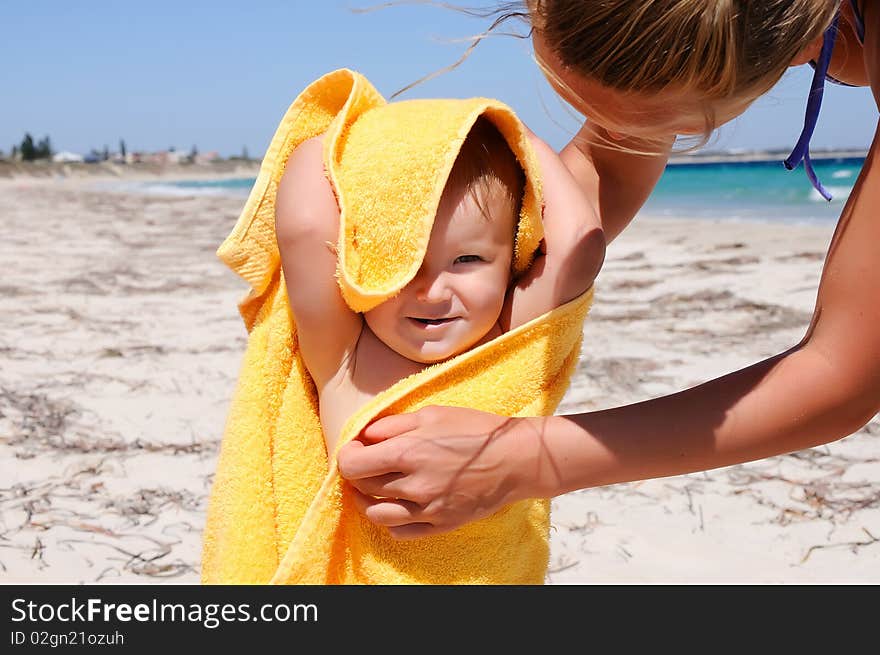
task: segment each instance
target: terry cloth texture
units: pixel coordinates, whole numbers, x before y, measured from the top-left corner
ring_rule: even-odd
[[[344,68],[317,79],[294,100],[271,141],[256,182],[236,225],[217,255],[252,286],[239,308],[249,335],[238,382],[230,407],[211,494],[203,542],[202,581],[207,584],[542,584],[549,556],[549,501],[541,499],[512,503],[493,515],[444,535],[399,542],[361,516],[354,506],[350,488],[338,475],[334,453],[328,457],[321,427],[315,386],[300,356],[274,232],[275,195],[290,154],[302,141],[324,133],[326,171],[341,206],[337,278],[346,302],[356,311],[366,311],[395,294],[412,279],[420,267],[443,188],[463,141],[477,118],[484,115],[499,128],[527,174],[513,265],[517,274],[527,269],[542,237],[540,175],[523,126],[509,107],[488,98],[421,100],[387,103],[362,75]],[[378,395],[349,418],[337,442],[340,447],[377,418],[435,404],[471,407],[507,416],[551,415],[561,400],[580,353],[582,325],[593,297],[590,292],[489,342],[404,379]]]

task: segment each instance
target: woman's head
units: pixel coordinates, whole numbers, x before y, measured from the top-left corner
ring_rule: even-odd
[[[804,49],[821,37],[838,8],[839,1],[820,0],[526,0],[533,31],[536,59],[553,86],[570,104],[609,131],[648,137],[653,133],[709,135],[714,128],[742,112],[756,98],[770,89]]]

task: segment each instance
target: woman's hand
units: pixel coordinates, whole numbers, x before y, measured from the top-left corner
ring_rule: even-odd
[[[430,406],[416,412],[385,417],[369,425],[358,439],[343,446],[338,453],[337,461],[341,475],[354,486],[359,509],[372,523],[387,527],[394,538],[409,539],[448,532],[464,524],[490,515],[508,503],[532,496],[529,471],[531,462],[536,461],[529,436],[536,431],[528,427],[531,419],[503,417],[467,408]]]

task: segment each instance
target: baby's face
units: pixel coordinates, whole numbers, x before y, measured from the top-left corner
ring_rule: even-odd
[[[498,322],[509,283],[514,241],[515,208],[496,183],[482,197],[479,205],[470,191],[447,187],[442,197],[422,266],[413,280],[396,296],[364,314],[367,325],[380,340],[406,358],[423,363],[439,362],[467,350],[481,341]],[[484,207],[489,218],[485,216],[480,204]]]

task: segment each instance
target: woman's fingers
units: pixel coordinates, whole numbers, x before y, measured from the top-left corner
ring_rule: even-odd
[[[405,498],[406,495],[397,483],[404,477],[401,473],[390,473],[383,475],[349,480],[349,483],[360,492],[368,496],[392,498]]]
[[[337,463],[341,476],[350,481],[399,472],[399,444],[393,444],[392,437],[399,437],[410,432],[418,427],[419,420],[416,414],[409,413],[384,417],[367,426],[358,438],[343,445],[337,453]]]
[[[377,498],[366,495],[355,489],[353,493],[354,501],[359,511],[363,514],[372,522],[380,526],[395,527],[421,522],[421,508],[415,503],[387,498]]]
[[[377,442],[401,435],[415,429],[418,425],[418,418],[416,414],[412,413],[407,413],[403,414],[391,415],[379,419],[368,425],[362,432],[360,438],[366,442]]]
[[[382,447],[386,445],[382,443],[373,444],[368,447],[362,442],[358,440],[352,440],[341,447],[337,454],[337,466],[342,477],[351,481],[398,472],[395,470],[396,458],[392,458],[389,449]]]

